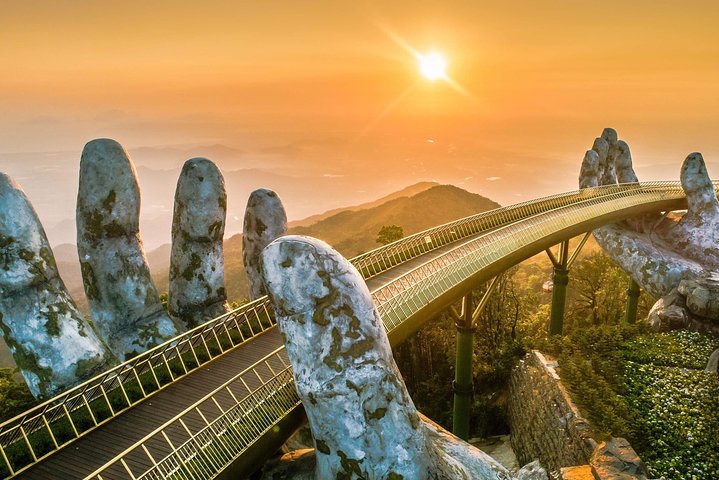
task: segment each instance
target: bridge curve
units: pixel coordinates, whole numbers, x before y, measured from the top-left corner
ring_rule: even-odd
[[[276,450],[303,419],[303,412],[292,383],[291,372],[266,297],[182,335],[0,425],[0,452],[8,474],[22,478],[52,478],[53,472],[61,473],[55,478],[213,478],[220,474],[246,475]],[[423,323],[473,287],[552,245],[597,227],[638,214],[686,208],[686,199],[678,182],[653,182],[649,183],[600,187],[556,195],[490,211],[436,227],[356,257],[352,262],[365,277],[394,346],[422,327]],[[24,445],[32,460],[26,465],[15,465],[9,453]],[[79,431],[75,420],[85,410],[90,416],[89,428]],[[58,441],[57,426],[63,423],[72,432],[65,441]],[[50,439],[44,450],[32,448],[42,434]],[[93,414],[93,405],[104,405],[109,414],[103,417]],[[140,391],[136,398],[128,393],[130,384]],[[169,380],[162,382],[157,373],[164,370]],[[144,384],[155,385],[146,393]],[[168,414],[166,403],[175,405]]]

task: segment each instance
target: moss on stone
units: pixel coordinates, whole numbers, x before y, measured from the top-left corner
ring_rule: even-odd
[[[368,420],[373,419],[378,420],[384,418],[385,415],[387,411],[387,408],[381,407],[383,408],[378,408],[369,414],[367,417]]]
[[[182,277],[187,281],[191,281],[193,277],[196,270],[202,266],[202,262],[200,257],[196,253],[192,253],[190,259],[189,263],[182,273]]]
[[[50,250],[50,247],[40,247],[40,256],[45,262],[45,264],[52,268],[57,268],[57,264],[55,262],[55,255],[52,254],[52,250]]]
[[[322,440],[317,438],[315,442],[316,444],[318,452],[328,455],[330,454],[330,450],[326,443]]]
[[[91,301],[100,301],[100,293],[97,284],[93,268],[89,262],[85,262],[81,261],[80,263],[82,276],[83,278],[86,296]]]
[[[108,213],[111,212],[116,202],[116,193],[114,189],[112,189],[104,200],[102,206],[103,204],[103,207]]]
[[[342,368],[337,361],[337,359],[340,354],[340,349],[342,338],[339,330],[335,327],[331,332],[333,341],[330,347],[330,351],[323,359],[323,363],[337,372],[341,372]]]
[[[83,359],[77,362],[75,372],[75,377],[79,380],[85,380],[90,378],[99,373],[103,366],[102,362],[96,356],[90,359]]]
[[[57,307],[62,304],[50,305],[45,315],[45,329],[48,335],[52,337],[59,336],[60,332],[60,317],[61,315]]]
[[[361,478],[365,478],[364,476],[358,460],[348,457],[342,450],[338,450],[337,454],[340,458],[340,463],[343,471],[337,473],[337,480],[349,480],[353,478],[353,475],[357,475],[357,477]]]
[[[255,230],[259,238],[260,238],[267,229],[267,227],[261,219],[257,218],[255,220]]]
[[[0,312],[0,329],[2,329],[3,336],[7,345],[11,351],[16,364],[21,371],[30,372],[38,377],[38,393],[40,397],[46,397],[48,387],[52,385],[52,369],[48,367],[41,367],[37,355],[33,352],[28,350],[13,337],[10,328],[2,321],[4,316]]]
[[[220,238],[222,234],[223,225],[223,221],[216,221],[211,224],[208,228],[208,235],[210,239],[216,240]]]
[[[35,255],[32,251],[24,249],[20,249],[18,254],[20,258],[28,262],[34,259]]]

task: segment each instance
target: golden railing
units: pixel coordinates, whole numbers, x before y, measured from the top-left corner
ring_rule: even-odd
[[[32,408],[17,416],[0,424],[0,476],[12,476],[23,471],[73,440],[84,435],[191,372],[274,325],[271,309],[266,298],[261,298],[193,329]],[[484,212],[434,227],[358,256],[351,260],[367,280],[402,263],[452,243],[502,226],[545,211],[573,204],[580,198],[579,192],[569,192]],[[582,192],[580,196],[603,197],[620,187],[601,187]]]
[[[554,208],[543,208],[553,203],[558,196],[551,197],[545,205],[542,199],[536,200],[537,213],[512,223],[512,215],[502,211],[504,227],[500,222],[491,233],[470,240],[413,269],[372,292],[372,296],[389,333],[448,291],[486,269],[502,270],[511,267],[517,260],[512,257],[514,253],[545,238],[551,238],[575,225],[586,225],[589,230],[599,225],[591,225],[593,220],[641,206],[675,203],[684,199],[684,194],[678,182],[654,182],[648,183],[594,188],[571,193],[574,202]],[[153,438],[166,435],[167,429],[183,419],[195,406],[188,409],[152,432],[86,478],[101,480],[106,472],[124,471],[128,479],[169,478],[200,480],[213,478],[229,464],[240,457],[259,438],[238,440],[244,430],[261,435],[271,431],[288,412],[299,404],[287,367],[271,379],[261,379],[262,384],[257,391],[237,401],[235,406],[220,414],[194,433],[186,428],[187,441],[177,446],[167,439],[165,447],[171,451],[161,457],[152,454],[149,447]],[[133,472],[129,465],[131,456],[141,450],[152,465],[142,472]],[[272,357],[284,355],[283,346],[255,364],[260,365]],[[222,387],[203,400],[211,399]],[[540,252],[546,247],[542,245],[534,253]],[[240,375],[253,371],[251,367]],[[267,402],[270,397],[278,401]]]
[[[72,441],[84,435],[157,392],[221,355],[274,326],[275,322],[266,299],[260,299],[207,322],[141,354],[3,423],[0,427],[0,468],[4,466],[5,476],[11,476],[23,471]]]
[[[282,418],[300,403],[292,379],[292,373],[283,346],[235,376],[120,454],[101,468],[86,477],[101,480],[106,478],[149,479],[164,479],[168,478],[194,480],[212,477],[274,426],[277,418]],[[160,452],[169,451],[173,453],[162,457],[158,456]]]

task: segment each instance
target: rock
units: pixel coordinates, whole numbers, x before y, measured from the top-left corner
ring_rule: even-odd
[[[656,332],[674,330],[688,327],[689,321],[689,316],[687,310],[683,304],[682,300],[675,291],[657,301],[649,312],[647,320],[651,329]]]
[[[248,200],[244,219],[243,232],[243,261],[248,281],[250,300],[256,300],[266,294],[260,271],[260,254],[267,245],[279,237],[287,234],[287,217],[281,199],[274,191],[267,189],[259,189],[252,192]]]
[[[112,352],[123,361],[176,336],[180,331],[164,311],[156,289],[152,281],[139,234],[140,193],[134,167],[127,153],[116,141],[99,138],[88,143],[82,152],[77,210],[78,248],[85,291],[95,327]]]
[[[185,329],[189,329],[227,312],[229,308],[227,303],[224,276],[223,242],[227,202],[224,180],[219,170],[211,161],[204,158],[194,158],[185,162],[179,177],[176,190],[172,231],[172,244],[169,281],[168,304],[170,315],[178,321]]]
[[[702,274],[689,278],[685,278],[680,281],[678,288],[678,293],[685,297],[686,306],[691,313],[696,316],[702,317],[716,324],[719,324],[719,277],[716,272],[703,272]]]
[[[602,442],[595,451],[590,461],[593,473],[598,480],[646,480],[646,469],[643,463],[626,439],[620,438],[612,438],[604,442]]]
[[[561,468],[559,478],[562,480],[596,480],[592,472],[591,466],[587,465],[580,465],[582,466],[565,467]]]
[[[719,348],[711,354],[706,367],[705,371],[709,373],[715,373],[715,374],[719,373]]]
[[[349,262],[323,242],[306,237],[286,236],[273,241],[261,254],[262,273],[293,370],[296,389],[305,407],[315,443],[316,464],[313,478],[382,479],[452,479],[461,478],[484,479],[511,478],[507,470],[487,455],[421,417],[416,410],[392,356],[389,341],[364,280]],[[275,478],[267,470],[263,478]]]
[[[539,461],[536,460],[526,465],[520,469],[516,476],[517,480],[547,480],[548,476],[544,468],[540,465]]]
[[[4,174],[0,174],[0,325],[2,335],[32,394],[37,398],[48,398],[98,374],[116,364],[116,359],[104,346],[93,330],[77,309],[58,273],[54,257],[43,229],[35,212],[20,186]]]

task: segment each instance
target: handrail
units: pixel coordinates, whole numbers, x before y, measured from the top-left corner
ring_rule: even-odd
[[[487,211],[466,217],[427,229],[354,257],[351,261],[365,279],[371,278],[401,263],[443,246],[485,231],[503,226],[518,220],[550,210],[567,206],[588,198],[597,198],[607,196],[634,184],[615,184],[556,194]],[[647,188],[679,187],[680,183],[675,181],[660,181],[641,184]]]
[[[684,194],[678,182],[653,182],[649,184],[633,184],[605,190],[606,195],[595,195],[595,188],[578,192],[574,203],[538,213],[518,222],[499,227],[489,235],[483,235],[468,241],[411,270],[373,291],[372,295],[387,331],[391,332],[412,316],[455,286],[474,276],[483,269],[512,260],[512,254],[525,247],[574,225],[583,225],[595,218],[601,218],[616,211],[627,211],[634,207],[684,199]],[[255,425],[254,415],[260,415],[263,433],[268,431],[291,410],[290,402],[278,406],[274,404],[261,411],[263,404],[255,403],[253,408],[247,407],[243,398],[236,403],[245,405],[240,413],[234,408],[220,415],[195,434],[188,432],[190,438],[178,447],[171,445],[170,452],[159,461],[155,461],[146,446],[152,437],[166,431],[170,424],[179,421],[183,414],[178,415],[86,478],[102,479],[101,473],[114,465],[121,464],[129,471],[123,458],[141,447],[152,461],[152,467],[145,472],[129,478],[167,478],[210,479],[240,455],[251,444],[234,441],[235,432],[226,441],[224,436],[228,431],[239,432],[237,425]],[[263,380],[262,386],[270,385],[277,378],[278,390],[274,392],[263,391],[263,399],[286,392],[288,384],[282,376],[287,374],[289,368],[269,380]],[[268,415],[275,415],[274,422],[267,423]],[[284,346],[269,355],[279,355]]]
[[[372,294],[380,315],[389,332],[407,318],[428,305],[435,299],[490,265],[495,264],[521,248],[551,235],[560,227],[579,224],[604,215],[648,203],[683,199],[685,195],[678,182],[652,182],[652,184],[628,184],[606,196],[601,198],[589,195],[572,206],[552,210],[497,229],[490,235],[484,235],[464,243],[416,267],[374,290]],[[719,183],[715,182],[715,189],[719,188]]]
[[[0,424],[0,466],[4,465],[12,475],[19,473],[75,439],[80,437],[202,365],[243,343],[275,323],[267,298],[263,297],[184,333],[74,387]],[[550,209],[573,204],[579,197],[579,192],[568,192],[476,214],[422,231],[355,257],[351,261],[367,280],[399,264],[451,243]],[[608,186],[581,192],[582,196],[602,197],[622,187]],[[13,445],[28,454],[24,465],[15,465],[9,454]],[[38,449],[34,440],[39,436],[44,436],[44,448]],[[129,383],[138,393],[137,397],[126,390]],[[249,326],[249,333],[242,332],[241,324]],[[149,379],[149,391],[145,390],[144,379]],[[251,328],[250,317],[254,317],[256,328]],[[80,421],[74,420],[73,416],[86,417]],[[63,432],[54,432],[53,428],[61,428]],[[187,361],[183,360],[183,355],[192,357]],[[165,372],[159,378],[157,369]]]
[[[113,418],[160,390],[212,360],[274,326],[274,320],[269,303],[264,298],[245,305],[196,327],[121,364],[59,395],[40,404],[0,425],[0,463],[13,475],[20,473],[60,448]],[[31,462],[19,466],[13,464],[11,451],[14,447],[30,454]],[[39,450],[37,444],[44,444],[45,451]],[[44,437],[42,442],[36,441],[40,436]]]
[[[227,381],[125,450],[85,478],[103,480],[103,474],[132,479],[147,479],[186,478],[195,480],[210,478],[241,450],[251,445],[262,434],[272,428],[275,416],[285,414],[301,403],[292,382],[292,371],[282,346],[272,352]],[[132,455],[140,456],[145,464],[152,465],[148,470],[136,472],[123,459]],[[170,449],[175,455],[158,459],[150,452],[158,449],[157,442]],[[264,411],[258,409],[259,405],[265,407]]]

